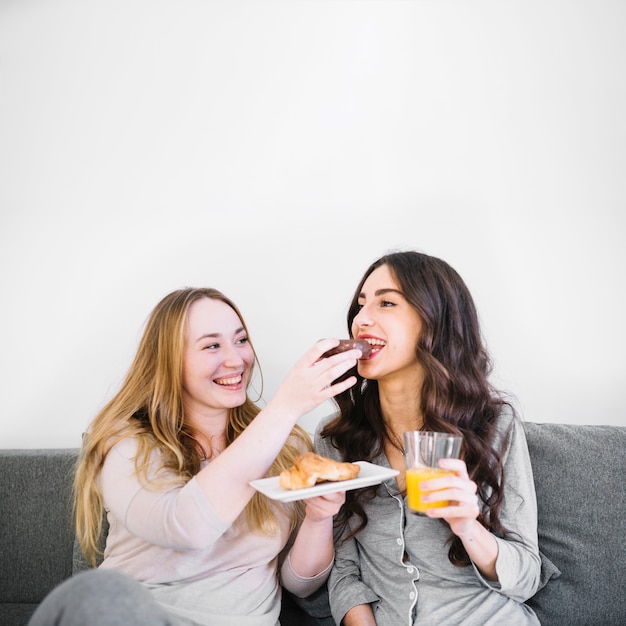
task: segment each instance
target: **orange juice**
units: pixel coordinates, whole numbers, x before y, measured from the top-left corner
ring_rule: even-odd
[[[440,508],[448,505],[448,500],[434,501],[426,503],[422,502],[422,493],[431,493],[429,492],[423,492],[419,487],[420,482],[454,473],[449,470],[431,467],[419,467],[406,470],[406,482],[408,505],[410,510],[417,513],[425,514],[428,508]]]

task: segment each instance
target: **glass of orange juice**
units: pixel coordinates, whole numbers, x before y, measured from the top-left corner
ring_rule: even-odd
[[[429,508],[437,508],[447,506],[448,500],[422,502],[422,496],[423,492],[420,488],[420,483],[452,472],[439,467],[439,460],[443,458],[460,458],[463,437],[447,433],[420,431],[409,431],[404,433],[407,498],[409,510],[414,513],[424,515]]]

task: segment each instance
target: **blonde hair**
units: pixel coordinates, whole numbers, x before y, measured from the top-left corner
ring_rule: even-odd
[[[159,449],[162,466],[161,484],[183,485],[200,470],[202,452],[194,433],[185,422],[182,394],[182,374],[186,319],[190,305],[200,298],[218,299],[232,308],[238,316],[247,334],[247,327],[236,305],[218,290],[210,288],[185,288],[171,293],[160,301],[150,315],[133,361],[119,391],[95,417],[84,436],[74,478],[74,512],[77,536],[82,552],[89,563],[94,565],[101,550],[99,546],[103,527],[104,502],[96,481],[110,448],[127,437],[136,438],[138,448],[135,464],[137,476],[146,482],[152,450]],[[276,509],[264,495],[256,493],[246,507],[247,522],[253,531],[272,534],[277,531]],[[304,430],[296,426],[266,476],[275,476],[291,465],[299,454],[312,448],[311,440]],[[261,410],[248,396],[243,405],[229,410],[225,436],[227,446],[240,435]],[[288,507],[293,529],[303,517],[303,507],[299,505]]]

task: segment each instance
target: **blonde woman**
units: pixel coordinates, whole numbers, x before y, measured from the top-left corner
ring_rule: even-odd
[[[85,436],[75,479],[76,532],[85,557],[95,565],[104,514],[108,517],[109,529],[100,573],[115,571],[116,599],[110,601],[107,617],[113,623],[143,623],[149,608],[161,617],[153,623],[182,624],[273,626],[279,623],[281,585],[300,596],[308,595],[324,584],[333,562],[332,523],[345,498],[343,493],[314,498],[295,504],[278,504],[257,493],[249,484],[250,480],[276,475],[312,446],[309,437],[296,423],[297,419],[328,399],[354,385],[356,377],[332,384],[357,363],[358,349],[320,360],[322,354],[339,343],[335,338],[319,341],[294,366],[268,405],[261,411],[247,394],[256,358],[243,318],[234,303],[217,290],[188,288],[170,293],[155,308],[148,321],[136,355],[121,389],[94,419]],[[45,611],[71,613],[66,605],[68,595],[84,608],[88,603],[75,593],[57,591],[56,601],[43,604],[31,623],[73,623],[55,621]],[[142,598],[143,617],[133,617],[118,590],[133,587],[132,593]],[[107,584],[101,583],[100,597],[106,596]],[[138,606],[136,598],[127,605]]]

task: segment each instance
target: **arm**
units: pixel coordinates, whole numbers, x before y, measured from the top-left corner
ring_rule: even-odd
[[[484,528],[476,519],[478,508],[475,493],[475,486],[467,477],[467,471],[463,462],[456,460],[441,461],[441,465],[457,471],[457,475],[451,479],[445,478],[429,481],[433,487],[447,486],[451,489],[449,497],[457,502],[453,506],[429,510],[430,517],[442,517],[448,521],[453,532],[460,537],[478,573],[484,577],[486,584],[517,601],[523,602],[534,594],[539,584],[541,568],[538,546],[537,527],[537,509],[532,470],[528,449],[522,425],[518,419],[506,414],[501,417],[501,432],[505,432],[510,425],[512,429],[504,456],[505,491],[501,515],[501,521],[510,534],[505,538],[496,537]]]
[[[296,533],[296,537],[286,560],[281,569],[281,577],[283,585],[296,596],[305,597],[313,593],[326,581],[332,565],[334,556],[333,537],[333,516],[338,512],[345,500],[345,492],[339,492],[307,499],[305,518]]]
[[[315,576],[332,564],[334,555],[333,538],[333,517],[339,510],[345,501],[345,492],[338,492],[306,500],[306,513],[302,524],[299,529],[289,556],[293,568],[300,576],[307,577]]]
[[[134,459],[137,452],[136,442],[131,439],[124,440],[108,454],[99,479],[106,506],[132,533],[155,544],[176,549],[195,549],[204,547],[219,537],[239,515],[255,492],[248,481],[264,476],[284,444],[298,418],[322,402],[354,384],[354,377],[332,386],[332,381],[353,366],[360,351],[350,351],[317,361],[323,352],[336,344],[338,340],[326,339],[315,344],[294,367],[266,408],[261,411],[241,435],[217,457],[184,485],[175,485],[176,477],[172,476],[174,486],[152,487],[143,485],[135,474]],[[152,458],[150,475],[157,475],[161,466],[158,452],[154,450]]]
[[[197,474],[196,478],[207,499],[223,520],[229,524],[237,518],[254,493],[254,489],[249,485],[250,481],[264,476],[284,444],[298,418],[356,383],[356,377],[350,377],[344,381],[332,384],[340,376],[355,365],[359,350],[353,350],[320,360],[321,355],[327,350],[337,344],[337,340],[326,339],[316,343],[296,364],[279,388],[273,398],[239,437]]]
[[[336,548],[335,561],[328,581],[329,601],[333,617],[337,623],[346,626],[367,626],[375,624],[372,605],[380,600],[378,596],[361,578],[358,549],[355,539],[350,539],[345,542],[337,538],[335,544]]]
[[[341,623],[344,626],[376,626],[376,622],[372,610],[371,605],[367,604],[362,604],[354,607],[348,611]]]
[[[533,596],[539,586],[541,571],[541,560],[539,555],[537,525],[537,506],[533,475],[527,443],[522,424],[519,419],[515,419],[512,432],[504,458],[505,488],[503,506],[501,512],[502,523],[511,533],[506,539],[496,538],[499,550],[496,564],[500,592],[518,601],[522,602]]]
[[[333,617],[337,623],[346,626],[376,626],[371,605],[380,599],[372,589],[361,580],[360,559],[356,541],[354,538],[344,541],[342,534],[338,533],[335,539],[335,558],[328,582],[329,601]],[[319,454],[340,461],[345,461],[327,439],[322,438],[320,433],[324,426],[324,422],[320,422],[316,431],[314,449]]]
[[[135,470],[135,458],[137,454],[137,441],[133,438],[127,438],[115,445],[107,455],[98,478],[99,487],[103,496],[105,508],[134,535],[159,546],[180,550],[201,548],[218,539],[228,527],[206,500],[196,481],[192,479],[183,485],[176,483],[177,476],[171,475],[172,484],[160,487],[145,485],[137,476]],[[161,466],[159,454],[155,449],[152,454],[148,478],[157,479],[156,472]],[[167,477],[160,475],[161,480]]]

